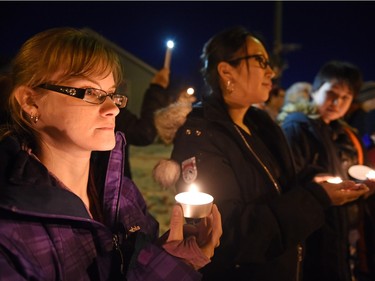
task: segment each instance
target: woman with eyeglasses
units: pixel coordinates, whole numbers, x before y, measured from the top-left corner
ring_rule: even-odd
[[[132,181],[122,175],[123,171],[125,136],[121,133],[115,134],[115,117],[128,101],[126,96],[116,92],[116,86],[120,83],[122,75],[119,60],[115,52],[100,40],[84,31],[68,28],[55,28],[37,34],[24,43],[14,60],[12,71],[12,90],[9,100],[12,124],[1,130],[0,153],[0,280],[200,280],[201,274],[196,270],[209,263],[221,235],[221,224],[220,215],[215,205],[211,214],[196,228],[190,227],[186,234],[181,206],[173,207],[170,232],[158,238],[158,224],[148,212],[144,199]],[[94,162],[99,160],[101,151],[111,150],[106,174],[97,174]]]
[[[275,73],[270,66],[268,53],[260,39],[242,27],[234,27],[223,31],[214,36],[205,44],[202,55],[203,65],[202,73],[209,88],[201,103],[194,106],[185,123],[177,132],[171,157],[171,165],[177,162],[181,168],[181,174],[176,184],[178,192],[189,189],[193,183],[202,191],[212,195],[222,215],[223,233],[211,263],[201,270],[204,280],[286,280],[301,280],[299,272],[303,255],[303,240],[324,223],[324,209],[331,205],[339,205],[357,198],[367,191],[366,186],[358,185],[359,190],[343,190],[357,185],[351,181],[346,181],[340,184],[323,183],[319,184],[312,182],[297,185],[292,156],[280,127],[263,111],[251,105],[267,101]],[[155,167],[154,175],[166,174],[169,161]],[[172,186],[173,182],[164,181]]]

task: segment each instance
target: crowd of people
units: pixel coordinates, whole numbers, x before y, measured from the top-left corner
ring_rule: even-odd
[[[348,172],[354,166],[375,168],[371,153],[374,143],[375,84],[371,81],[364,83],[361,70],[350,62],[334,60],[325,62],[311,82],[299,81],[287,88],[274,84],[275,73],[265,44],[260,37],[240,25],[219,31],[203,45],[201,74],[208,88],[200,100],[184,95],[175,104],[168,93],[170,69],[164,67],[154,77],[145,93],[140,117],[126,109],[128,96],[117,92],[123,79],[122,68],[116,52],[102,41],[83,30],[71,28],[55,28],[38,33],[25,42],[12,62],[10,74],[1,78],[0,181],[0,280],[202,280],[361,281],[375,280],[375,180],[369,176],[359,181]],[[128,144],[147,145],[152,144],[158,134],[173,147],[170,158],[161,160],[153,172],[154,179],[164,186],[173,188],[178,192],[189,191],[193,183],[200,190],[213,196],[214,202],[210,215],[199,220],[186,220],[179,204],[173,206],[169,231],[159,236],[157,221],[149,214],[145,200],[131,177],[128,155]]]

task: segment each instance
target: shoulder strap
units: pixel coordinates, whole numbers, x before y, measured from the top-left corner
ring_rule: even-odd
[[[344,129],[347,134],[353,143],[357,151],[358,155],[358,163],[362,165],[364,162],[363,148],[362,147],[358,139],[351,129],[349,127],[345,126],[343,126]]]

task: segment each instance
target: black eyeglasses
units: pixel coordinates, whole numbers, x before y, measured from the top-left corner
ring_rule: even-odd
[[[67,95],[73,97],[77,98],[82,99],[87,102],[93,104],[102,104],[108,96],[119,108],[124,108],[127,104],[128,98],[124,95],[113,93],[110,94],[101,89],[89,88],[77,88],[57,85],[47,84],[42,84],[38,86],[38,87]]]
[[[258,54],[256,55],[250,55],[242,57],[241,57],[227,61],[229,63],[234,63],[245,59],[245,60],[253,58],[259,63],[259,65],[262,69],[266,69],[269,66],[272,70],[272,66],[269,60],[268,60],[262,55],[258,55]]]

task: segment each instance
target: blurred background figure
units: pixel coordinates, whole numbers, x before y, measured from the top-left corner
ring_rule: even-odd
[[[277,117],[276,120],[280,125],[289,113],[297,111],[300,112],[309,113],[305,110],[310,110],[309,104],[311,100],[312,83],[307,82],[294,82],[290,87],[286,89],[285,93],[284,104],[280,110],[280,112]]]
[[[285,95],[284,104],[293,103],[297,103],[307,101],[311,100],[310,99],[310,95],[312,87],[311,83],[305,82],[295,82],[286,90]]]
[[[187,116],[192,109],[192,104],[197,100],[193,92],[188,92],[192,90],[191,87],[187,90],[181,92],[176,102],[171,103],[170,105],[164,108],[160,109],[155,112],[155,124],[158,135],[163,142],[168,145],[172,143],[176,132],[181,125],[185,122]]]
[[[156,140],[157,133],[154,121],[154,115],[157,110],[165,107],[173,101],[172,97],[169,93],[170,74],[170,70],[166,68],[163,68],[157,72],[151,81],[149,86],[144,95],[140,115],[140,117],[126,108],[121,109],[120,113],[116,118],[116,131],[120,131],[125,133],[127,143],[125,155],[125,175],[132,179],[131,168],[129,158],[129,145],[140,146],[146,146],[151,144]]]
[[[295,166],[302,182],[312,179],[322,181],[321,174],[339,177],[343,180],[352,179],[348,171],[354,165],[368,165],[360,138],[343,119],[350,107],[352,102],[357,96],[362,86],[362,74],[358,67],[350,63],[341,61],[330,61],[323,65],[316,75],[312,84],[311,99],[310,103],[305,102],[305,108],[294,112],[290,112],[281,125],[288,140],[293,153]],[[326,220],[324,225],[317,231],[307,238],[305,245],[305,253],[303,271],[303,281],[309,281],[318,280],[322,281],[343,280],[374,280],[374,227],[373,205],[375,186],[374,180],[366,179],[365,183],[371,189],[366,195],[355,201],[339,206],[333,206],[325,211]]]
[[[375,81],[366,81],[363,85],[358,95],[354,101],[346,117],[346,121],[353,127],[357,129],[360,136],[368,152],[369,161],[370,161],[373,167],[375,167]]]
[[[284,103],[285,95],[285,89],[279,86],[274,86],[271,90],[269,94],[269,98],[267,100],[264,105],[264,110],[269,114],[271,118],[275,121]]]

